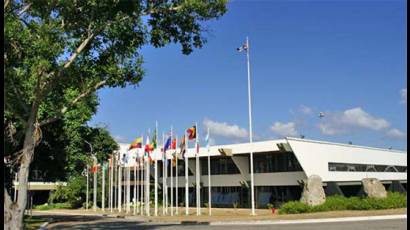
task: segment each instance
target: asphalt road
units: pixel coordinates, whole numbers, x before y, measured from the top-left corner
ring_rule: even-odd
[[[204,229],[223,230],[232,229],[239,230],[256,229],[295,230],[377,230],[384,230],[388,229],[401,230],[407,229],[407,219],[383,220],[360,221],[352,222],[317,223],[301,224],[292,224],[280,225],[276,224],[272,225],[248,225],[220,226],[198,225],[180,225],[166,224],[144,223],[133,220],[113,218],[92,217],[78,216],[54,216],[53,218],[58,222],[50,224],[47,229],[65,229],[88,230],[113,229],[140,229],[144,230],[155,229],[165,229],[170,230],[175,229],[200,230]]]

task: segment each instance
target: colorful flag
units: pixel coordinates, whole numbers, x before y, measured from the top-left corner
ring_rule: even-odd
[[[241,52],[248,49],[248,47],[246,43],[245,42],[242,46],[237,48],[237,51],[240,52]]]
[[[152,145],[153,149],[156,149],[157,147],[157,131],[155,128],[152,140]]]
[[[122,162],[124,163],[128,163],[128,154],[125,154],[125,152],[122,156]]]
[[[142,137],[139,137],[137,138],[131,143],[129,149],[127,150],[130,150],[136,148],[142,148]]]
[[[97,173],[99,165],[93,165],[91,169],[92,174],[93,173]]]
[[[183,135],[181,139],[180,148],[180,154],[183,158],[186,151],[185,135]]]
[[[149,136],[147,136],[145,148],[145,153],[147,154],[152,151],[154,150],[154,145],[150,143]]]
[[[188,139],[191,140],[196,139],[196,127],[194,124],[194,126],[188,129],[187,131],[188,135]]]
[[[165,152],[170,148],[171,144],[171,137],[170,135],[165,143],[164,148],[164,152]]]
[[[172,141],[171,146],[170,150],[171,149],[177,150],[176,149],[177,141],[175,137]]]

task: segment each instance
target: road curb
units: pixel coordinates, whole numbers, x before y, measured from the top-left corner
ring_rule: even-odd
[[[209,226],[210,225],[214,226],[231,225],[264,225],[287,224],[291,224],[314,223],[318,223],[341,222],[363,221],[372,220],[379,220],[402,219],[407,219],[407,215],[405,214],[403,215],[388,215],[374,216],[352,217],[327,218],[311,219],[286,220],[268,220],[246,221],[218,221],[210,222]]]

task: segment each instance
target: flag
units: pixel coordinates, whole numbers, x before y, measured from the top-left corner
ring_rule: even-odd
[[[146,157],[148,161],[152,163],[152,160],[150,152],[152,152],[154,150],[154,146],[153,143],[151,144],[150,145],[149,136],[147,136],[147,139],[145,147],[145,157]]]
[[[153,149],[156,149],[157,147],[157,131],[155,128],[152,140],[152,145]]]
[[[122,156],[122,160],[121,158],[122,162],[123,163],[125,164],[128,163],[128,154],[124,153]]]
[[[186,151],[185,135],[183,135],[181,139],[180,148],[180,154],[183,158]]]
[[[188,134],[188,139],[191,140],[196,139],[196,127],[194,124],[194,126],[190,128],[186,131]]]
[[[93,173],[97,173],[99,165],[97,164],[98,165],[93,165],[91,169],[92,174]]]
[[[199,143],[196,143],[196,152],[198,155],[199,151]]]
[[[149,136],[147,136],[147,138],[145,148],[145,153],[147,154],[152,151],[154,150],[154,143],[151,144],[149,138]]]
[[[175,137],[172,141],[171,146],[170,150],[171,149],[177,150],[176,149],[177,141]]]
[[[139,137],[137,138],[131,143],[129,149],[127,150],[130,150],[136,148],[142,148],[142,137]]]
[[[172,167],[175,167],[176,166],[176,162],[177,156],[176,152],[173,152],[172,155]]]
[[[240,52],[241,52],[248,49],[248,46],[245,42],[243,45],[237,48],[237,51]]]
[[[170,148],[171,144],[171,137],[170,135],[165,143],[164,148],[164,153]]]

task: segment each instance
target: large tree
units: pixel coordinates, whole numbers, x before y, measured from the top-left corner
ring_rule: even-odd
[[[88,99],[96,96],[95,92],[104,87],[124,87],[128,85],[137,85],[143,78],[141,47],[145,45],[161,47],[171,43],[181,43],[183,54],[190,54],[194,48],[201,48],[205,40],[202,35],[205,29],[200,22],[220,17],[226,10],[226,0],[142,0],[138,1],[114,0],[45,0],[19,1],[5,0],[4,5],[4,61],[5,135],[15,143],[22,143],[19,150],[5,153],[11,158],[14,165],[18,170],[18,180],[20,184],[17,202],[13,203],[5,189],[4,213],[5,229],[22,229],[23,216],[27,201],[27,184],[29,168],[34,155],[36,146],[40,143],[44,127],[58,120],[64,120],[65,123],[74,122],[82,123],[81,119],[74,119],[81,108],[87,108]]]

